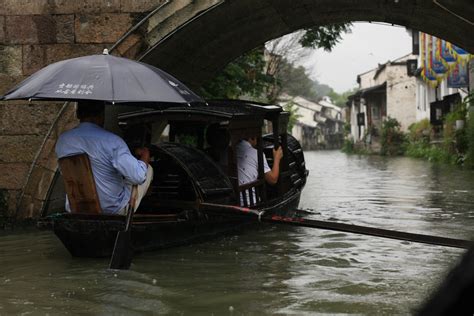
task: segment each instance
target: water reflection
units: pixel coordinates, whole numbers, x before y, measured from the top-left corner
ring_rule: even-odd
[[[431,164],[424,161],[405,158],[392,158],[337,155],[330,152],[307,153],[310,163],[312,178],[304,192],[302,205],[309,207],[316,204],[318,210],[325,210],[324,214],[336,218],[343,218],[354,223],[365,224],[375,224],[384,228],[401,229],[417,232],[432,231],[455,238],[467,238],[474,237],[471,227],[473,220],[472,200],[474,193],[474,172],[462,170],[455,167]]]
[[[108,271],[108,260],[71,258],[59,241],[51,233],[32,231],[0,235],[0,314],[72,314],[85,313],[102,315],[121,314],[165,313],[190,315],[203,314],[229,315],[252,314],[378,314],[409,314],[422,301],[460,254],[461,250],[308,228],[265,227],[199,244],[136,256],[131,271]],[[314,218],[337,219],[345,222],[457,238],[473,237],[474,174],[451,167],[432,165],[423,161],[402,158],[388,159],[377,157],[347,156],[337,152],[311,152],[306,154],[310,177],[300,206],[315,209]]]

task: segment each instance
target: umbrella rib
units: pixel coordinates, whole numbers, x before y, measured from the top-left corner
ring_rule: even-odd
[[[128,73],[130,74],[136,79],[135,82],[137,82],[143,94],[146,95],[147,93],[147,89],[141,84],[141,80],[136,76],[132,67],[131,69],[129,64],[127,64],[127,68],[129,69]],[[159,77],[162,81],[166,83],[166,77],[162,76],[161,74],[156,72],[153,68],[146,64],[139,62],[145,69],[146,71],[150,71],[156,74],[157,73]],[[173,89],[171,88],[168,90],[175,94],[178,98],[181,97],[179,93]],[[159,103],[164,101],[162,101],[154,100],[151,102],[155,102]],[[176,103],[172,101],[168,101],[166,102],[174,103]]]
[[[112,91],[111,97],[111,101],[113,105],[115,101],[115,97],[114,80],[112,70],[112,68],[110,62],[112,56],[110,55],[103,55],[106,61],[108,68],[109,75],[111,83],[111,93]]]
[[[132,67],[130,67],[130,64],[127,64],[128,73],[132,75],[135,80],[135,82],[137,82],[143,94],[146,94],[146,88],[145,90],[140,81],[140,80],[135,74]]]

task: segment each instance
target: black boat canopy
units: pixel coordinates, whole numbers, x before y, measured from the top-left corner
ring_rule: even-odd
[[[146,109],[138,111],[124,113],[119,116],[119,120],[129,122],[133,125],[135,118],[141,123],[156,120],[156,116],[167,117],[169,120],[174,118],[185,121],[187,117],[193,120],[199,120],[200,117],[203,121],[221,121],[226,119],[231,120],[252,120],[272,119],[276,117],[283,111],[281,107],[277,105],[268,105],[261,103],[239,100],[207,100],[207,106],[181,107],[175,107],[162,110]]]

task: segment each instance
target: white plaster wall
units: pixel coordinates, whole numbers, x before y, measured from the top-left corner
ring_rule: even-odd
[[[350,116],[351,132],[351,137],[354,141],[358,139],[357,136],[357,131],[356,108],[353,101],[351,108]]]
[[[404,67],[406,72],[406,65],[400,66],[393,65],[393,63],[405,62],[406,60],[418,58],[415,55],[409,54],[396,59],[391,62],[387,62],[385,68],[378,74],[377,78],[374,78],[380,66],[374,69],[368,71],[362,74],[359,74],[360,84],[359,83],[360,89],[364,89],[368,88],[382,84],[389,79],[390,73],[390,68],[395,67]]]
[[[417,118],[417,104],[416,93],[417,85],[415,77],[409,77],[407,74],[407,69],[406,65],[393,65],[387,68],[387,116],[396,119],[400,122],[402,131],[407,131],[409,126],[413,123],[415,123]]]
[[[416,81],[417,90],[416,103],[417,104],[416,111],[416,120],[419,121],[425,119],[430,119],[430,110],[429,103],[435,99],[435,95],[434,90],[429,88],[419,77]]]
[[[359,75],[359,81],[360,79],[359,87],[362,89],[366,89],[371,87],[376,86],[385,82],[385,77],[383,73],[379,75],[375,80],[374,78],[375,74],[377,71],[377,69],[373,69]]]
[[[357,114],[360,112],[357,112],[357,108],[353,101],[351,108],[351,115],[350,119],[351,129],[351,134],[352,140],[357,141],[361,140],[365,132],[365,127],[361,125],[360,132],[359,134],[359,127],[357,124]],[[361,112],[365,112],[365,122],[367,122],[367,115],[366,106],[362,104],[361,108]]]
[[[291,133],[291,135],[295,137],[300,143],[301,145],[302,141],[303,135],[302,129],[302,126],[300,124],[296,123],[293,127]]]
[[[294,103],[297,109],[296,114],[299,115],[298,121],[303,124],[308,125],[306,126],[316,127],[317,123],[314,120],[314,114],[317,112],[315,111],[307,108],[299,105],[300,104]]]

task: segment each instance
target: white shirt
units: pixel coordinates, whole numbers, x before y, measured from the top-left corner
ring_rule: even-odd
[[[239,185],[243,185],[252,182],[256,181],[258,178],[258,153],[257,149],[253,148],[251,144],[247,140],[242,140],[237,144],[236,149],[236,154],[238,165],[238,173]],[[268,165],[266,157],[263,152],[263,161],[264,173],[271,171],[270,167]],[[243,204],[243,198],[241,195],[241,204]],[[254,198],[253,200],[255,201],[255,192],[253,192]]]

